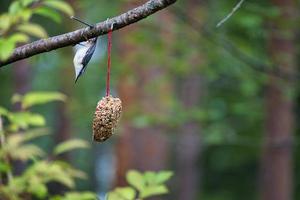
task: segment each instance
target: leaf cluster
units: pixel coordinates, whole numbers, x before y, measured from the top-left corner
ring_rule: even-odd
[[[127,172],[126,179],[130,186],[126,187],[119,187],[108,193],[108,200],[130,200],[139,199],[141,200],[150,197],[158,195],[167,194],[168,190],[165,184],[165,182],[169,180],[172,177],[173,173],[169,171],[159,171],[161,172],[146,171],[145,173],[141,173],[135,170],[131,170]]]
[[[80,139],[72,139],[61,143],[54,147],[53,152],[51,156],[46,154],[44,150],[31,141],[35,139],[49,134],[45,127],[45,120],[43,116],[39,114],[33,113],[27,110],[33,106],[48,103],[54,101],[63,101],[67,98],[63,94],[55,92],[32,92],[22,96],[17,94],[12,98],[14,103],[16,102],[20,103],[23,110],[19,112],[13,112],[1,107],[0,110],[0,117],[3,116],[0,121],[2,126],[2,118],[8,121],[5,127],[0,130],[1,147],[0,150],[0,199],[9,200],[20,200],[25,198],[62,200],[75,199],[96,199],[95,194],[88,192],[78,193],[74,191],[65,194],[61,196],[50,196],[48,189],[48,184],[53,182],[60,183],[71,190],[75,190],[75,179],[87,179],[86,174],[81,171],[76,169],[69,163],[54,158],[61,154],[77,149],[88,148],[89,144],[85,141]],[[14,164],[17,161],[22,162],[27,165],[26,169],[19,175],[13,175]]]
[[[72,7],[67,3],[61,0],[14,0],[10,5],[7,12],[0,15],[0,60],[5,60],[10,56],[17,44],[25,43],[29,41],[31,36],[38,38],[46,38],[47,34],[46,30],[40,25],[36,23],[31,22],[32,17],[36,15],[40,16],[45,17],[57,23],[61,23],[61,13],[63,13],[70,16],[74,14]]]

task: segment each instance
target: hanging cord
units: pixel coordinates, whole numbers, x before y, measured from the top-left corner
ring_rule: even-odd
[[[111,54],[112,38],[112,34],[113,26],[111,26],[110,30],[108,32],[108,42],[107,51],[108,55],[107,66],[107,72],[106,89],[106,96],[109,96],[110,94],[110,76],[111,60]]]

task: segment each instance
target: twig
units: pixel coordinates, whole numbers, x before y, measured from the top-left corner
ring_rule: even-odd
[[[244,0],[240,0],[238,3],[227,16],[220,21],[216,26],[217,28],[219,27],[229,19],[241,6],[243,4]]]
[[[88,39],[100,36],[106,34],[110,30],[111,24],[114,24],[113,30],[117,30],[136,22],[143,19],[152,14],[162,9],[163,9],[176,2],[176,0],[149,0],[148,2],[127,12],[103,22],[98,23],[92,28],[88,27],[64,34],[36,41],[16,48],[12,54],[8,59],[4,61],[0,61],[0,68],[6,65],[17,61],[23,59],[42,53],[54,50],[60,48],[77,44]]]
[[[273,64],[269,64],[262,62],[240,50],[235,44],[227,39],[223,37],[221,41],[215,39],[216,33],[207,27],[201,25],[201,23],[195,18],[191,16],[182,9],[178,7],[176,7],[171,10],[175,13],[175,15],[178,19],[184,22],[189,26],[196,31],[200,33],[198,36],[202,36],[210,42],[215,45],[222,48],[233,57],[238,60],[250,67],[254,70],[265,74],[272,75],[275,77],[280,78],[287,81],[300,81],[300,76],[298,73],[294,73],[283,71],[280,66],[276,66]]]

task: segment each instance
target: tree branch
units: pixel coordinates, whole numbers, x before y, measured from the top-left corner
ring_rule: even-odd
[[[299,81],[300,77],[299,73],[292,72],[282,70],[283,67],[278,66],[273,64],[269,64],[261,61],[249,55],[244,52],[233,43],[229,40],[224,37],[220,40],[216,39],[217,38],[216,31],[211,30],[208,26],[202,26],[201,23],[191,16],[186,12],[182,8],[176,7],[171,10],[177,18],[182,21],[196,31],[198,31],[201,35],[197,35],[200,37],[202,36],[213,44],[222,48],[233,57],[238,60],[255,70],[259,72],[264,73],[268,75],[272,75],[276,77],[284,80],[295,81]]]
[[[16,48],[12,54],[8,59],[4,61],[0,61],[0,68],[6,65],[17,61],[23,59],[42,53],[54,50],[60,48],[77,44],[88,39],[100,36],[106,34],[109,30],[113,23],[113,30],[117,30],[136,22],[143,19],[152,14],[176,2],[176,0],[149,0],[148,2],[125,13],[118,16],[112,18],[106,21],[98,23],[92,28],[88,27],[64,34],[52,37],[46,39],[42,39]]]

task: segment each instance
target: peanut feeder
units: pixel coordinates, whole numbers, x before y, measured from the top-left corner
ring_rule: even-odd
[[[107,96],[105,97],[104,97],[98,102],[94,116],[93,125],[93,137],[94,141],[101,142],[103,142],[109,138],[113,134],[121,115],[122,109],[121,101],[119,98],[115,98],[111,96]]]

